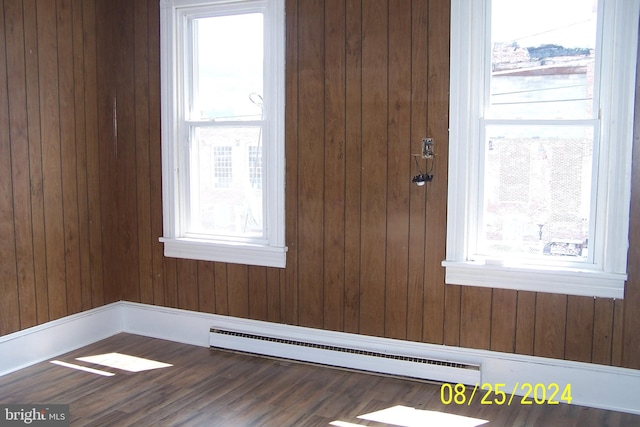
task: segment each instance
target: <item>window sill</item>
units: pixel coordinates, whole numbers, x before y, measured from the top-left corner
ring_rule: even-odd
[[[621,299],[624,298],[624,286],[628,275],[617,273],[609,273],[600,271],[574,268],[545,267],[513,265],[498,265],[470,262],[449,261],[445,260],[442,264],[446,271],[445,278],[446,284],[486,287],[561,294]]]
[[[163,237],[159,239],[164,245],[164,255],[168,257],[221,262],[262,266],[284,268],[286,264],[286,247],[277,247],[262,245],[239,243],[222,242],[188,238],[165,238]]]

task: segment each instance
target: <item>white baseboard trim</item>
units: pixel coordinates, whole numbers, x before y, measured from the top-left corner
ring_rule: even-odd
[[[481,382],[493,385],[505,384],[503,389],[509,394],[519,384],[515,394],[520,396],[525,395],[521,384],[542,385],[559,384],[561,393],[567,384],[571,384],[572,404],[617,411],[640,414],[640,370],[636,370],[593,364],[456,347],[420,343],[323,330],[174,309],[170,308],[123,302],[123,309],[126,332],[201,346],[209,346],[209,330],[213,327],[252,334],[272,336],[295,341],[311,341],[337,347],[348,345],[373,352],[387,352],[391,349],[398,353],[459,363],[481,365]],[[341,367],[340,354],[336,353],[335,359],[329,363]],[[384,373],[384,365],[379,370]],[[271,353],[265,348],[265,354]]]
[[[504,391],[510,394],[518,383],[517,395],[523,396],[522,384],[559,384],[561,392],[566,384],[571,384],[572,404],[617,411],[640,414],[640,370],[489,351],[420,343],[308,328],[128,302],[119,302],[64,318],[9,335],[0,338],[0,376],[100,340],[120,332],[135,334],[205,347],[209,347],[210,327],[254,334],[261,334],[292,340],[309,340],[331,346],[343,346],[347,343],[362,350],[397,353],[460,363],[481,365],[481,384],[504,384]],[[330,363],[341,367],[340,353]],[[379,371],[384,371],[383,361]]]
[[[123,331],[122,313],[123,305],[118,302],[72,315],[0,337],[0,376],[7,374],[106,338]]]

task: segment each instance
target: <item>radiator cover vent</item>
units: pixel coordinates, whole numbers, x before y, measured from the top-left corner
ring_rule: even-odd
[[[241,332],[216,328],[210,328],[210,347],[270,356],[366,371],[401,376],[410,378],[473,384],[480,381],[480,366],[478,365],[439,360],[434,359],[340,346]]]

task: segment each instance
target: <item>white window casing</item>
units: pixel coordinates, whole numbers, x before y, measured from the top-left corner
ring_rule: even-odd
[[[597,128],[597,187],[595,191],[595,227],[589,243],[589,262],[575,263],[542,262],[532,263],[511,258],[476,257],[472,255],[478,229],[477,214],[481,202],[481,158],[484,154],[481,138],[486,99],[484,89],[486,74],[480,70],[489,70],[486,54],[490,31],[488,27],[489,0],[451,0],[450,126],[446,260],[442,264],[446,270],[446,284],[452,284],[614,298],[623,298],[626,278],[631,180],[631,160],[633,136],[634,102],[640,1],[610,0],[603,3],[601,21],[602,43],[599,47],[600,81],[600,107]]]
[[[284,121],[285,85],[284,81],[285,21],[284,0],[160,0],[162,158],[163,200],[163,236],[159,239],[164,245],[164,256],[172,257],[284,268],[286,264],[285,223],[285,162]],[[189,23],[190,19],[213,16],[223,16],[256,12],[264,15],[263,95],[263,115],[261,119],[230,122],[202,119],[190,114],[189,95],[198,84],[190,67],[196,67]],[[245,127],[258,129],[263,145],[261,149],[260,190],[262,205],[260,213],[262,231],[258,237],[229,236],[200,233],[192,227],[191,218],[198,218],[189,213],[198,203],[189,201],[194,197],[189,176],[198,152],[188,147],[196,129],[222,129],[226,127]],[[248,160],[247,147],[243,146],[233,155]],[[249,180],[249,171],[243,170],[243,179]]]

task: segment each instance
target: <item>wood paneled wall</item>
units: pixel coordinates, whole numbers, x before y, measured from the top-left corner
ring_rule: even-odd
[[[0,94],[0,233],[11,238],[0,241],[0,274],[10,280],[2,282],[0,333],[6,333],[86,308],[121,299],[220,314],[401,339],[640,368],[640,154],[640,141],[635,139],[630,264],[625,300],[616,300],[445,285],[442,266],[446,238],[449,0],[287,0],[286,208],[288,260],[284,269],[163,258],[159,237],[162,233],[159,73],[159,12],[157,0],[5,1],[3,41],[0,48]],[[434,181],[421,188],[410,184],[417,170],[413,157],[425,135],[435,138]]]
[[[96,142],[98,113],[97,105],[95,11],[93,2],[72,0],[44,1],[27,0],[21,1],[7,0],[0,3],[0,162],[0,328],[0,334],[5,334],[101,305],[106,302],[104,294],[100,190],[99,159]]]

